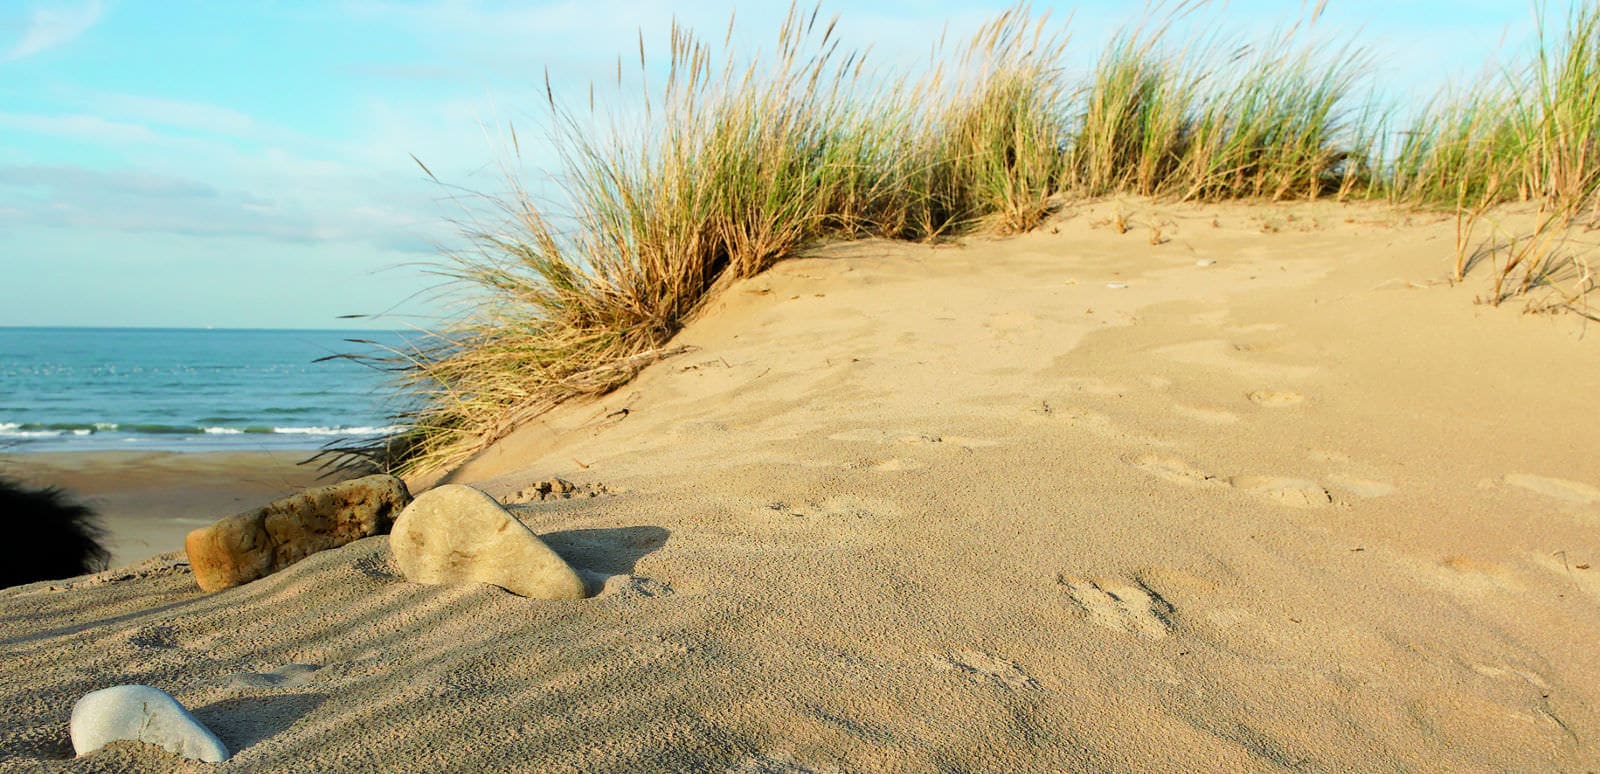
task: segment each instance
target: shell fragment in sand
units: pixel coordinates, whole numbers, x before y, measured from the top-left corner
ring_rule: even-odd
[[[1113,289],[1125,289],[1129,287],[1128,283],[1122,282],[1110,282],[1106,284],[1106,288]]]
[[[160,689],[144,685],[121,685],[88,693],[74,705],[70,723],[70,735],[76,755],[84,756],[112,742],[130,740],[154,744],[184,757],[210,763],[218,763],[228,759],[230,754],[225,745],[208,729],[196,719],[174,698]]]
[[[573,568],[487,494],[463,485],[442,485],[420,495],[397,517],[389,541],[396,565],[408,580],[421,584],[488,583],[524,597],[544,599],[582,599],[585,595],[585,584]]]

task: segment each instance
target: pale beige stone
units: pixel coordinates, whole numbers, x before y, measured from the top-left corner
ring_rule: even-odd
[[[420,495],[397,518],[389,540],[395,563],[407,580],[422,584],[488,583],[525,597],[545,599],[579,599],[585,596],[585,585],[575,571],[558,555],[489,496],[476,489],[459,485],[442,485]]]
[[[411,501],[405,483],[392,475],[375,475],[321,487],[313,488],[254,510],[225,518],[212,525],[192,531],[186,536],[185,547],[198,585],[205,591],[216,591],[244,584],[282,569],[314,553],[388,531],[396,513]]]

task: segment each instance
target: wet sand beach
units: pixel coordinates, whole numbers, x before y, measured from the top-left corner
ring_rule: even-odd
[[[113,567],[133,564],[159,554],[183,550],[183,539],[188,531],[320,483],[315,466],[298,465],[315,451],[283,451],[201,452],[141,451],[52,452],[0,454],[0,474],[37,486],[58,486],[94,508],[107,532]]]

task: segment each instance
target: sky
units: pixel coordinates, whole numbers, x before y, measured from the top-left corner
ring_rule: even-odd
[[[616,1],[498,2],[491,0],[0,0],[0,325],[322,328],[429,326],[461,309],[437,272],[440,252],[461,247],[462,192],[504,192],[507,168],[541,191],[557,168],[554,155],[540,144],[546,72],[568,102],[586,103],[588,83],[613,84],[619,55],[636,64],[641,34],[647,53],[663,51],[674,18],[719,44],[733,19],[731,40],[738,50],[771,50],[786,3]],[[1374,83],[1404,103],[1416,103],[1446,82],[1476,75],[1495,54],[1533,39],[1532,7],[1518,0],[1329,0],[1317,24],[1320,35],[1352,38],[1371,52]],[[854,0],[822,5],[847,46],[870,47],[874,62],[891,67],[925,60],[933,38],[968,34],[1009,2]],[[1118,27],[1139,16],[1143,5],[1131,0],[1032,3],[1070,31],[1068,68],[1086,66]],[[1300,0],[1218,0],[1203,16],[1246,34],[1267,32],[1304,15]],[[516,125],[521,161],[511,164],[507,125]]]

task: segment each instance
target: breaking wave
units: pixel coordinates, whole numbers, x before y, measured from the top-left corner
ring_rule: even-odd
[[[324,437],[371,437],[398,433],[406,429],[401,426],[263,426],[256,425],[236,426],[212,425],[208,426],[105,422],[83,423],[34,423],[0,422],[0,439],[39,439],[113,435],[129,437],[146,436],[208,436],[263,435]]]

